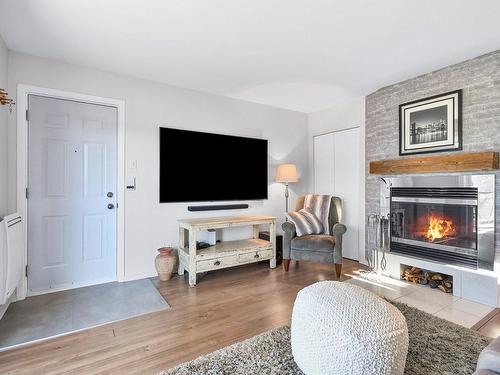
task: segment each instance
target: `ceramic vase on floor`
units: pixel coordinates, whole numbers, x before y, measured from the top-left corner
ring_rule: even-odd
[[[176,259],[173,253],[174,249],[171,247],[163,247],[158,250],[159,254],[155,257],[155,266],[161,281],[165,281],[170,280],[175,264]]]

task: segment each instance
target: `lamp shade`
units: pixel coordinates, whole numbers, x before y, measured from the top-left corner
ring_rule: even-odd
[[[276,174],[276,182],[288,183],[289,182],[297,182],[298,178],[296,166],[295,164],[282,164],[278,166]]]

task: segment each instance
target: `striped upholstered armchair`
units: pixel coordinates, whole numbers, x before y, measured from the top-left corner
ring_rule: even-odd
[[[316,234],[297,236],[294,223],[288,221],[282,224],[282,228],[284,232],[283,255],[283,263],[285,271],[289,270],[290,260],[304,260],[309,261],[335,264],[335,270],[338,278],[341,278],[342,264],[342,236],[347,230],[346,226],[340,223],[342,214],[342,202],[340,198],[332,196],[331,200],[328,219],[329,228],[325,234]],[[295,212],[304,208],[305,196],[299,196],[296,201]]]

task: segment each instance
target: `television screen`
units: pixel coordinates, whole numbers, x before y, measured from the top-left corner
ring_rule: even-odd
[[[268,199],[268,140],[207,133],[167,128],[160,128],[160,202],[226,201]]]

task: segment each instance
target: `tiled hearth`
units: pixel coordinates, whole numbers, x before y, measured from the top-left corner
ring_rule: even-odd
[[[439,290],[420,285],[398,280],[384,276],[373,274],[355,273],[348,275],[352,278],[345,282],[360,286],[377,294],[388,299],[404,303],[436,316],[463,326],[469,328],[478,322],[494,309],[492,307],[457,297],[451,294],[446,294]]]

